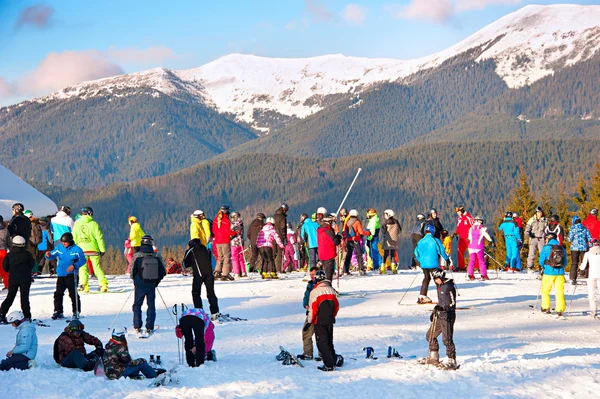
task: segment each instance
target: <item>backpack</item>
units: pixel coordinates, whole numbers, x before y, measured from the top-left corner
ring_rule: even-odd
[[[62,336],[67,335],[69,335],[65,332],[62,332],[56,340],[55,340],[53,348],[53,357],[56,363],[59,364],[60,364],[59,355],[59,341]]]
[[[142,258],[141,267],[141,276],[143,280],[159,280],[159,272],[160,262],[158,258],[152,255],[147,255]]]
[[[42,227],[37,224],[32,224],[32,227],[30,236],[29,240],[32,245],[36,246],[42,243]]]
[[[564,254],[563,247],[560,245],[553,245],[551,248],[548,258],[545,263],[555,268],[562,268],[564,265]]]

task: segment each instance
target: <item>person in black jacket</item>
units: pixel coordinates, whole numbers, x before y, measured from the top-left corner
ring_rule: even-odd
[[[286,203],[282,203],[280,207],[275,213],[273,217],[274,219],[274,227],[276,232],[281,240],[282,241],[284,249],[287,243],[287,217],[286,217],[289,207]],[[282,269],[284,254],[284,250],[280,247],[276,245],[273,249],[274,249],[275,263],[277,273],[286,273]]]
[[[192,297],[194,308],[203,308],[201,293],[202,284],[205,285],[210,308],[210,313],[215,320],[219,312],[218,301],[214,288],[214,277],[209,252],[199,239],[194,239],[188,242],[189,247],[184,256],[184,267],[187,269],[192,269],[193,276],[192,291]]]
[[[441,237],[441,233],[444,228],[439,219],[438,216],[437,210],[432,208],[429,213],[429,217],[423,225],[422,230],[422,236],[424,236],[424,227],[427,225],[431,225],[433,226],[435,230],[433,234],[434,237],[440,239]]]
[[[437,287],[438,299],[438,303],[435,307],[430,317],[431,325],[426,335],[429,345],[430,354],[428,358],[424,359],[424,363],[429,364],[441,365],[439,358],[439,344],[437,338],[441,333],[448,357],[448,363],[443,365],[447,368],[456,368],[456,352],[453,340],[454,325],[456,317],[456,290],[455,285],[452,279],[447,279],[444,271],[440,269],[436,269],[430,273]]]
[[[9,223],[7,228],[11,238],[18,236],[20,236],[28,240],[30,239],[32,227],[31,222],[24,214],[24,208],[23,204],[19,203],[15,203],[12,207],[13,216]]]
[[[2,266],[5,272],[9,273],[9,279],[8,292],[7,296],[0,306],[0,324],[8,324],[6,316],[15,299],[18,290],[20,292],[21,309],[26,320],[31,320],[31,314],[29,298],[32,271],[35,265],[35,261],[32,255],[26,250],[26,239],[20,236],[15,236],[12,240],[14,246],[4,259]]]
[[[250,270],[250,272],[257,272],[256,263],[259,255],[259,251],[257,245],[257,238],[259,233],[263,228],[266,217],[263,213],[258,213],[255,219],[251,223],[248,229],[247,237],[250,241],[251,245]],[[261,268],[262,271],[262,265]]]

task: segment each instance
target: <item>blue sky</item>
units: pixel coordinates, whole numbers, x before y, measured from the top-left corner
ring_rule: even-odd
[[[167,1],[111,0],[99,1],[63,0],[40,2],[20,0],[0,0],[0,105],[7,105],[26,98],[49,93],[64,86],[86,80],[161,66],[176,69],[196,67],[227,54],[235,52],[277,57],[306,57],[333,53],[369,57],[385,57],[407,59],[427,55],[450,46],[497,19],[527,4],[557,4],[557,1],[495,0],[345,0],[223,0]],[[600,0],[595,1],[581,0],[576,4],[600,4]]]

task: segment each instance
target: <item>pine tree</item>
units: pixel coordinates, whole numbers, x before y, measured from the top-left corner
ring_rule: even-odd
[[[565,191],[564,184],[560,184],[558,192],[558,195],[555,201],[555,212],[559,217],[562,225],[566,233],[571,223],[571,219],[570,204],[569,198]]]
[[[535,214],[536,202],[528,182],[527,176],[524,170],[521,167],[521,173],[519,179],[519,186],[511,193],[508,205],[508,210],[519,213],[524,221],[525,222]]]
[[[538,202],[539,205],[544,211],[545,216],[549,218],[551,216],[554,214],[554,210],[552,204],[552,199],[548,192],[545,188]]]
[[[587,183],[584,177],[580,175],[580,178],[577,184],[576,193],[572,198],[573,203],[576,205],[578,209],[576,213],[582,220],[584,219],[586,214],[586,210],[589,206],[589,196],[588,192]]]
[[[591,179],[589,193],[589,208],[600,208],[600,164],[596,162],[595,167],[595,173]],[[585,212],[589,212],[588,208]]]

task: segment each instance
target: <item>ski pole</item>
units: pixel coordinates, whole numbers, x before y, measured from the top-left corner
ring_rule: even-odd
[[[78,292],[78,278],[77,280],[78,274],[78,270],[74,269],[73,273],[74,279],[74,285],[75,301],[76,313],[74,317],[75,319],[79,319],[79,312],[80,314],[79,308],[79,304],[80,298]]]
[[[123,304],[118,313],[115,317],[111,323],[111,324],[108,329],[111,330],[111,329],[114,324],[116,320],[120,315],[121,314],[124,307],[129,300],[134,291],[135,290],[132,290],[126,300]]]
[[[398,303],[398,305],[402,305],[401,304],[404,298],[416,280],[420,273],[417,272],[417,273],[409,286],[404,293],[401,299]]]
[[[570,309],[574,298],[575,296],[576,291],[577,287],[577,284],[576,283],[573,287],[573,292],[571,298],[571,299],[567,308],[568,309]]]
[[[536,297],[536,301],[533,308],[533,313],[537,312],[536,311],[537,304],[541,293],[543,283],[543,279],[540,283],[540,287],[538,291],[538,293]]]
[[[177,337],[178,357],[178,361],[181,366],[182,362],[181,352],[179,338]],[[173,304],[172,313],[174,314],[176,319],[177,319],[178,310],[177,309],[177,304],[175,304],[174,306]]]
[[[351,184],[338,209],[336,213],[336,217],[338,215],[353,186],[359,175],[362,170],[363,169],[359,168]]]
[[[177,324],[176,320],[173,319],[173,317],[172,313],[169,309],[165,302],[163,297],[158,288],[159,287],[156,287],[156,291],[158,292],[165,307],[172,321],[173,321],[176,326]]]
[[[494,261],[498,266],[496,267],[497,277],[498,280],[499,276],[499,271],[498,273],[499,267],[502,267],[502,265],[494,258],[488,253],[486,252],[484,252],[486,256]]]

